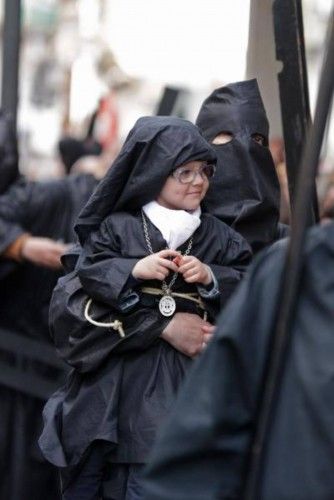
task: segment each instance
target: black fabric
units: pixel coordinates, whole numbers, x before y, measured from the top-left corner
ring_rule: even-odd
[[[9,114],[6,113],[2,110],[0,110],[0,195],[4,193],[12,183],[13,183],[19,178],[18,157],[18,150],[16,132],[13,121]]]
[[[53,367],[61,369],[63,365],[61,361],[56,357],[54,355],[54,347],[48,343],[41,344],[39,339],[33,339],[19,334],[11,330],[7,330],[2,327],[0,329],[1,333],[0,338],[0,349],[7,350],[29,358],[44,362]]]
[[[109,463],[109,473],[107,472],[109,479],[103,483],[103,500],[144,500],[143,495],[142,475],[143,477],[144,464],[119,464]]]
[[[197,128],[191,123],[183,119],[172,117],[143,117],[138,120],[130,132],[124,144],[120,153],[80,215],[76,227],[81,244],[85,241],[90,232],[97,229],[104,218],[114,212],[138,210],[147,203],[155,199],[161,190],[167,177],[173,169],[189,161],[198,160],[216,162],[216,156],[213,150],[203,138]]]
[[[21,181],[12,186],[0,199],[0,254],[23,233],[28,232],[35,236],[47,237],[67,243],[74,242],[75,238],[73,227],[79,211],[89,197],[97,183],[96,179],[90,175],[77,175],[62,179],[58,181],[36,182]],[[10,329],[15,325],[16,330],[25,332],[25,335],[46,339],[48,328],[48,308],[53,289],[62,272],[39,267],[29,262],[18,263],[0,257],[0,271],[1,285],[0,292],[1,326]]]
[[[48,305],[52,291],[61,272],[38,267],[28,262],[18,263],[1,257],[0,262],[0,336],[3,328],[8,336],[13,331],[13,337],[10,342],[1,344],[0,357],[3,376],[2,381],[9,383],[0,387],[1,408],[0,413],[0,498],[15,500],[30,498],[37,500],[55,500],[59,498],[58,487],[58,479],[55,470],[43,460],[37,444],[37,437],[40,433],[42,421],[41,414],[45,399],[64,376],[64,371],[54,353],[54,363],[51,359],[50,342],[48,327]],[[74,241],[73,223],[79,211],[89,197],[97,182],[91,175],[78,175],[57,181],[39,182],[27,182],[23,180],[17,182],[0,197],[0,254],[23,233],[28,232],[35,236],[43,236],[69,243]],[[44,364],[41,360],[43,351],[47,353]],[[20,343],[20,348],[15,350],[15,342]],[[30,381],[31,387],[24,388]]]
[[[61,474],[63,489],[63,500],[143,500],[142,483],[142,476],[144,468],[144,464],[130,464],[108,463],[108,446],[102,442],[97,442],[92,445],[83,461],[69,474],[66,469],[61,470]]]
[[[82,500],[83,498],[86,500],[100,500],[102,492],[101,488],[104,475],[105,475],[107,463],[107,454],[108,450],[106,444],[102,442],[96,442],[87,451],[86,455],[78,466],[70,472],[66,469],[60,471],[63,496],[63,500]]]
[[[254,425],[255,411],[274,324],[280,282],[286,251],[286,244],[279,242],[254,261],[244,282],[219,319],[216,335],[189,375],[171,416],[153,452],[147,475],[145,500],[184,500],[239,499]],[[332,468],[334,457],[333,428],[334,401],[332,396],[334,388],[333,366],[334,346],[333,328],[334,306],[334,224],[312,229],[307,240],[303,275],[292,330],[292,341],[288,354],[281,389],[276,401],[276,407],[267,450],[263,477],[258,498],[262,500],[331,500],[334,496],[334,482]]]
[[[85,156],[99,156],[102,152],[102,146],[95,140],[91,137],[87,137],[87,138],[83,140],[72,137],[64,137],[59,141],[58,146],[59,152],[67,174],[69,174],[74,163],[81,158]]]
[[[49,400],[44,410],[45,426],[40,441],[41,449],[49,461],[61,467],[72,466],[79,462],[88,446],[96,440],[105,440],[117,446],[109,459],[114,462],[141,463],[145,461],[157,431],[173,403],[175,395],[192,360],[177,351],[159,337],[170,319],[161,316],[157,307],[152,308],[140,303],[127,317],[123,313],[125,336],[122,340],[116,331],[92,327],[84,321],[82,306],[78,310],[77,293],[82,283],[86,292],[95,300],[117,307],[117,301],[126,284],[133,265],[148,253],[140,214],[114,213],[105,219],[99,231],[92,234],[86,244],[84,255],[89,255],[89,250],[95,248],[94,274],[80,261],[77,269],[60,280],[53,296],[50,312],[53,339],[60,355],[65,361],[75,368],[66,386],[61,389]],[[251,257],[249,247],[243,238],[222,222],[207,214],[202,217],[202,223],[194,234],[192,254],[211,266],[222,290],[221,303],[214,301],[204,301],[214,318],[240,280]],[[157,252],[167,247],[160,232],[152,223],[148,221],[153,250]],[[173,286],[173,291],[196,292],[196,285],[188,285],[179,277]],[[146,281],[145,286],[161,287],[161,281]]]
[[[92,443],[102,440],[109,443],[111,449],[108,457],[111,463],[144,464],[159,427],[169,411],[186,372],[193,361],[159,337],[170,319],[162,316],[157,308],[140,303],[126,316],[120,305],[131,288],[140,293],[140,284],[131,280],[131,273],[135,264],[149,253],[144,234],[140,210],[143,204],[155,199],[173,168],[192,160],[215,160],[215,154],[194,125],[178,118],[141,118],[130,133],[118,158],[83,210],[76,228],[83,248],[69,253],[64,261],[71,273],[58,282],[51,305],[52,334],[59,353],[74,369],[65,386],[52,396],[44,410],[44,429],[39,442],[44,455],[49,461],[71,473],[84,457]],[[200,226],[193,235],[192,254],[210,266],[219,283],[222,305],[242,277],[251,256],[249,246],[243,238],[226,225],[211,215],[203,215]],[[125,330],[125,337],[121,339],[116,331],[84,325],[82,300],[76,300],[81,286],[89,297],[118,311]],[[154,253],[166,248],[166,242],[157,228],[148,221],[148,227]],[[173,287],[174,292],[196,292],[196,284],[189,285],[179,276]],[[220,306],[219,300],[205,301],[214,318]],[[161,281],[145,281],[145,285],[161,288]]]
[[[279,240],[287,237],[290,236],[291,231],[290,230],[290,226],[287,225],[283,223],[279,223],[277,229],[277,240]]]
[[[221,132],[227,132],[233,135],[233,139],[228,143],[220,145],[211,144],[217,155],[217,169],[203,204],[205,209],[219,218],[239,232],[245,237],[255,252],[278,239],[278,230],[280,198],[279,184],[271,154],[267,146],[268,142],[269,126],[262,100],[256,80],[249,80],[228,85],[217,89],[204,101],[196,121],[205,138],[210,142]],[[262,146],[254,141],[253,134],[261,134],[264,138],[266,145]]]
[[[146,257],[148,251],[141,220],[140,213],[134,215],[120,212],[105,219],[98,231],[92,234],[90,240],[86,243],[80,264],[78,268],[78,275],[85,291],[93,298],[116,307],[127,284],[133,268],[140,258]],[[205,263],[209,264],[217,280],[221,292],[220,303],[214,305],[216,309],[212,314],[213,318],[231,294],[230,285],[235,286],[250,259],[250,250],[245,240],[237,233],[226,225],[208,214],[204,214],[201,219],[201,225],[194,234],[198,243],[198,248],[193,244],[191,253]],[[156,252],[166,248],[167,244],[160,232],[152,223],[148,221],[152,236],[156,241]],[[187,285],[180,275],[172,289],[177,292],[180,287],[186,292],[197,292],[196,284]],[[145,286],[149,286],[161,288],[161,281],[145,281]],[[181,246],[179,250],[185,252],[186,243]],[[206,248],[205,253],[200,247]]]

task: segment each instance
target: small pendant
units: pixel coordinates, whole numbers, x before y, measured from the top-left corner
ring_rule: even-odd
[[[173,297],[169,295],[165,295],[160,299],[159,304],[159,309],[161,314],[166,317],[173,315],[176,309],[176,303]]]

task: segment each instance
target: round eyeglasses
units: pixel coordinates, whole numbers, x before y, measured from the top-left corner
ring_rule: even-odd
[[[170,174],[181,183],[184,184],[192,183],[195,179],[198,174],[200,175],[202,179],[210,179],[214,176],[216,168],[214,164],[204,163],[197,169],[193,169],[185,167],[179,167]]]

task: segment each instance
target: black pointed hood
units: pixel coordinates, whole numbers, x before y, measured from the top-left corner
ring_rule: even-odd
[[[168,176],[176,167],[193,160],[216,162],[216,156],[214,151],[203,137],[196,126],[188,121],[174,117],[143,117],[138,120],[130,132],[118,156],[82,211],[75,228],[82,244],[90,232],[98,228],[103,219],[113,212],[122,211],[134,211],[139,209],[147,203],[155,199],[160,192]]]
[[[233,139],[228,143],[220,145],[212,145],[217,155],[217,169],[216,174],[210,185],[203,207],[231,226],[243,235],[251,245],[255,252],[276,239],[279,216],[280,195],[278,179],[271,154],[267,146],[268,142],[269,126],[268,121],[258,86],[257,81],[253,80],[234,83],[217,89],[204,101],[196,121],[204,136],[210,143],[220,132],[228,132],[233,135]],[[254,141],[253,134],[261,134],[265,140],[264,147]]]

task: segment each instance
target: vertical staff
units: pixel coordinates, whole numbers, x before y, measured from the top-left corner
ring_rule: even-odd
[[[329,26],[328,43],[321,74],[314,122],[309,131],[298,176],[296,191],[295,208],[292,219],[292,235],[288,246],[284,272],[279,296],[277,313],[274,331],[263,383],[258,405],[258,414],[243,498],[247,500],[257,500],[260,496],[259,491],[266,455],[266,448],[275,410],[275,403],[278,399],[288,350],[291,338],[291,326],[298,297],[298,292],[303,266],[303,248],[307,229],[310,218],[311,203],[314,192],[314,186],[325,129],[333,96],[334,84],[334,13],[332,13]]]
[[[2,75],[1,100],[1,107],[6,111],[10,113],[16,126],[17,118],[19,79],[19,59],[20,49],[21,27],[21,0],[5,0],[4,28],[3,33]]]
[[[298,169],[301,165],[302,154],[306,136],[311,120],[305,50],[302,10],[302,0],[274,0],[273,5],[273,16],[276,51],[277,59],[281,61],[284,66],[278,76],[282,121],[284,137],[288,182],[291,204],[291,211],[294,212],[296,203],[296,191],[298,175]],[[310,213],[309,225],[315,224],[319,218],[315,184],[314,182],[312,195],[310,202],[312,209]]]

